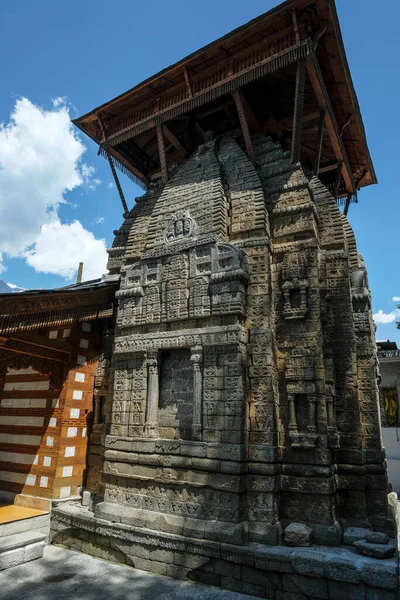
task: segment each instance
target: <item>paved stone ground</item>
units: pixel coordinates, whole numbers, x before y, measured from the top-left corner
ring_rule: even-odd
[[[0,572],[0,600],[162,600],[260,600],[254,597],[199,584],[181,581],[104,561],[85,554],[52,546],[47,546],[43,558]]]

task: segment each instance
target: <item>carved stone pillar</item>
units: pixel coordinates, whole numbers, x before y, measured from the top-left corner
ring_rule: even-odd
[[[327,418],[328,432],[330,433],[334,432],[335,434],[337,430],[336,425],[334,411],[334,399],[333,392],[329,393],[331,394],[327,394],[326,399]]]
[[[149,352],[147,355],[148,379],[147,392],[146,415],[146,421],[144,427],[144,435],[148,437],[157,437],[158,433],[158,424],[157,420],[158,416],[159,390],[159,381],[158,358],[157,352]]]
[[[203,400],[202,387],[203,384],[202,379],[203,350],[201,346],[196,346],[191,349],[191,361],[193,362],[194,374],[193,412],[192,436],[194,440],[202,440],[202,398]]]
[[[290,413],[289,422],[289,431],[298,433],[297,432],[297,425],[296,414],[295,399],[294,394],[289,393],[288,395],[289,409]]]
[[[308,433],[315,433],[316,431],[316,396],[314,395],[309,395],[309,424],[307,428]]]

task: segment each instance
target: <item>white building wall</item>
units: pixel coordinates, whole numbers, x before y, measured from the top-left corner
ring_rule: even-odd
[[[392,485],[394,491],[400,494],[400,428],[383,426],[382,429],[383,442],[386,452],[388,467],[388,475],[389,481]],[[382,378],[380,388],[397,388],[397,394],[399,402],[400,400],[400,357],[392,358],[380,359],[380,370]]]

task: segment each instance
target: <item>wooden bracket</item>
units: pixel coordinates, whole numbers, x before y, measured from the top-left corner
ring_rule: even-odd
[[[170,129],[164,124],[163,129],[165,136],[170,142],[183,156],[183,157],[187,157],[189,153],[187,149],[180,141]]]

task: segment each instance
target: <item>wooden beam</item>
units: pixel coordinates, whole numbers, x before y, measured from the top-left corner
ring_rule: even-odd
[[[332,171],[338,169],[339,165],[337,162],[331,162],[331,163],[321,166],[320,165],[319,172],[320,174]]]
[[[318,177],[320,166],[322,147],[324,129],[325,119],[325,110],[321,110],[320,113],[319,123],[318,127],[317,142],[314,164],[313,172],[314,176]]]
[[[318,63],[316,56],[313,52],[307,59],[307,71],[317,99],[320,109],[325,110],[326,114],[326,126],[337,161],[344,164],[342,173],[348,193],[354,193],[356,192],[350,164],[341,138],[336,120],[325,84]]]
[[[255,163],[255,154],[250,132],[244,109],[242,101],[242,97],[239,89],[235,89],[232,93],[232,96],[235,102],[238,114],[242,132],[244,138],[246,149],[248,156],[253,164]]]
[[[123,207],[124,213],[125,214],[129,212],[129,209],[126,202],[121,185],[120,184],[119,180],[111,154],[107,151],[106,150],[107,159],[109,163],[112,173],[120,198]]]
[[[163,124],[157,124],[156,126],[157,138],[161,170],[163,182],[166,183],[168,182],[168,170],[166,156],[164,139],[163,130]]]
[[[187,157],[189,153],[185,146],[184,146],[171,130],[164,124],[163,129],[165,136],[172,144],[183,156],[183,157]]]
[[[146,178],[147,176],[134,166],[128,161],[117,151],[113,148],[108,148],[108,153],[115,157],[120,163],[126,167],[128,171],[130,171],[139,179],[146,185]]]
[[[293,117],[287,117],[277,121],[268,123],[262,128],[264,132],[271,135],[279,133],[284,130],[289,130],[289,131],[293,129]],[[303,124],[309,123],[317,120],[320,116],[320,112],[313,112],[303,116]]]
[[[292,163],[296,163],[300,161],[301,138],[301,134],[303,119],[304,98],[305,84],[305,59],[300,59],[297,65],[296,80],[295,99],[293,125],[292,140],[291,157]]]
[[[346,216],[347,216],[349,208],[352,195],[353,194],[349,193],[346,198],[343,214]]]
[[[206,142],[206,134],[205,132],[197,121],[195,121],[195,124],[196,130],[204,142],[205,140]]]
[[[189,98],[192,98],[193,94],[191,84],[187,67],[184,67],[184,75],[188,91],[188,94]]]
[[[128,213],[129,211],[117,173],[114,164],[113,157],[117,158],[117,160],[121,160],[122,157],[118,156],[118,158],[115,156],[116,154],[115,150],[106,149],[105,151],[112,173],[117,190],[123,207],[124,213]],[[102,119],[102,115],[99,113],[98,117],[98,121],[103,137],[103,143],[107,142],[107,137],[104,124]],[[135,170],[130,164],[128,168],[134,172]],[[142,180],[143,176],[141,173],[139,179]],[[100,154],[100,147],[99,152]]]
[[[300,44],[300,37],[298,24],[297,15],[296,9],[295,8],[291,10],[291,14],[292,18],[294,32],[295,32],[296,43],[299,44]]]
[[[257,119],[250,105],[247,100],[245,95],[241,89],[238,90],[243,108],[247,121],[249,128],[252,132],[257,133],[261,130]]]

